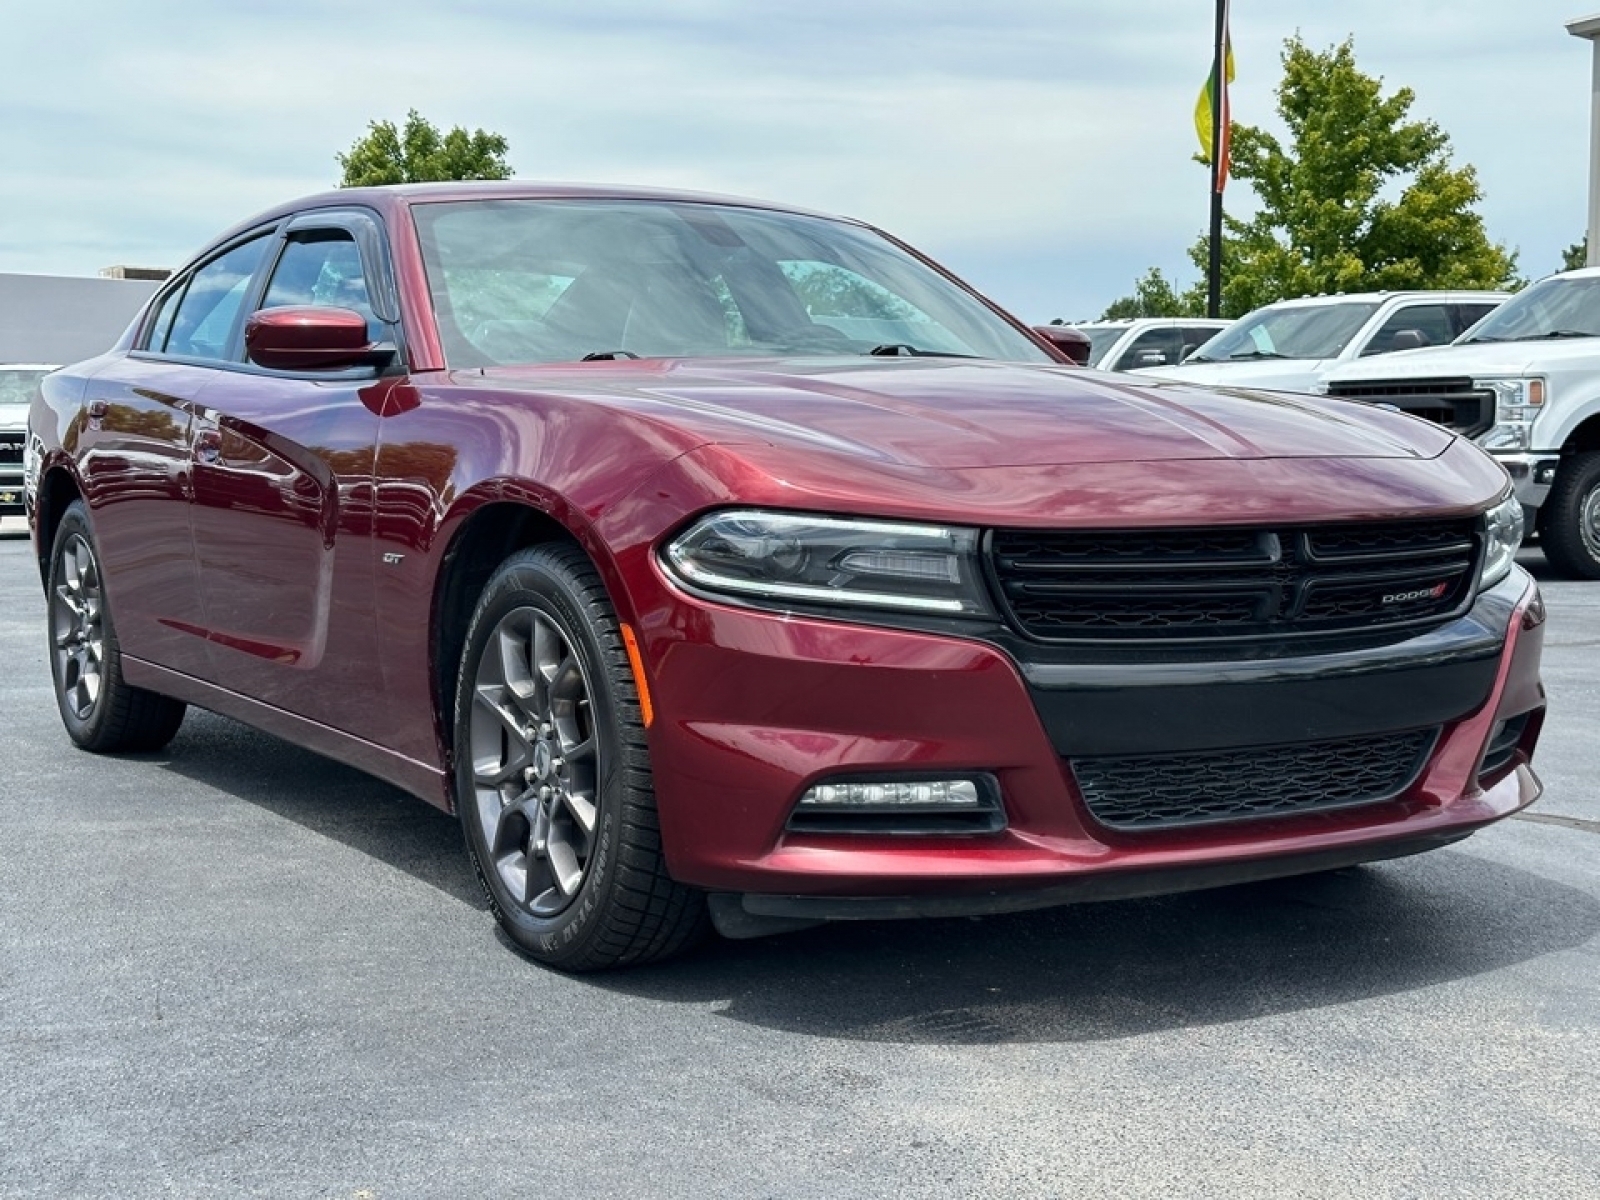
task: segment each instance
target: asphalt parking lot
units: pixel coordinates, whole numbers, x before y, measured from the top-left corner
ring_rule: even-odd
[[[1445,851],[1332,876],[993,919],[832,927],[758,942],[719,943],[663,967],[574,979],[536,967],[509,950],[487,914],[451,818],[364,776],[210,714],[195,713],[161,756],[101,759],[71,749],[53,706],[44,654],[43,597],[18,523],[6,522],[0,548],[0,1189],[2,1197],[798,1197],[1600,1197],[1600,719],[1600,584],[1549,582],[1545,676],[1553,704],[1537,764],[1547,792],[1533,810]]]

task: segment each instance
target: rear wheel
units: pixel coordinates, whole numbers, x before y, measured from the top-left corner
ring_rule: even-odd
[[[50,561],[48,600],[52,674],[56,699],[68,734],[78,746],[94,752],[155,751],[168,744],[180,726],[187,708],[182,702],[124,683],[121,657],[85,504],[79,499],[66,510],[55,535]]]
[[[469,627],[455,698],[456,798],[467,847],[497,920],[513,942],[541,962],[569,970],[590,970],[660,959],[689,945],[707,927],[702,894],[671,881],[664,862],[639,701],[616,619],[594,567],[575,546],[546,545],[520,552],[504,563],[487,585]]]
[[[1563,458],[1539,519],[1541,547],[1552,566],[1564,575],[1585,579],[1600,579],[1600,452],[1588,452]]]

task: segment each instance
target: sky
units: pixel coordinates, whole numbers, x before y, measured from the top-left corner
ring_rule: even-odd
[[[262,208],[336,183],[337,159],[376,119],[401,123],[412,107],[440,127],[482,128],[505,135],[517,178],[684,186],[860,217],[913,243],[1027,321],[1095,317],[1153,265],[1184,286],[1197,278],[1185,252],[1207,224],[1207,170],[1194,162],[1193,108],[1210,63],[1214,0],[455,0],[449,4],[140,0],[3,0],[4,69],[0,71],[0,272],[89,275],[110,264],[178,266],[214,234]],[[1281,132],[1273,101],[1284,40],[1297,34],[1318,51],[1353,36],[1358,67],[1417,94],[1411,114],[1436,121],[1451,138],[1454,161],[1478,168],[1488,236],[1517,252],[1523,276],[1552,272],[1586,224],[1592,48],[1564,31],[1564,22],[1600,11],[1597,0],[1232,0],[1235,120]],[[1228,210],[1244,215],[1253,205],[1247,185],[1228,189]]]

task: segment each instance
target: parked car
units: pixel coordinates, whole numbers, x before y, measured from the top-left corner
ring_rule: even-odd
[[[1121,320],[1079,323],[1069,326],[1087,337],[1090,342],[1088,365],[1103,370],[1127,370],[1177,365],[1185,360],[1232,321],[1207,318],[1134,318]]]
[[[29,409],[43,377],[56,368],[52,365],[29,363],[0,363],[0,517],[19,516],[24,514],[23,477],[24,446]]]
[[[1341,397],[1384,404],[1421,416],[1478,442],[1508,471],[1551,565],[1575,578],[1600,579],[1600,267],[1552,275],[1519,293],[1452,345],[1343,366],[1327,375],[1324,390]]]
[[[1494,460],[1450,432],[1371,406],[1114,380],[1068,367],[1032,331],[868,225],[746,201],[665,192],[466,183],[331,192],[274,208],[224,233],[174,276],[112,352],[48,376],[31,415],[29,514],[47,602],[54,692],[70,740],[96,753],[160,748],[195,703],[369,771],[459,816],[470,856],[506,935],[535,959],[573,970],[642,962],[681,950],[707,926],[745,937],[827,920],[993,913],[1319,871],[1448,845],[1535,800],[1543,609],[1535,583],[1515,564],[1521,510]]]
[[[1246,315],[1200,347],[1181,367],[1152,367],[1149,373],[1186,382],[1309,392],[1329,371],[1344,363],[1401,350],[1450,343],[1506,299],[1508,293],[1479,291],[1421,291],[1308,297],[1271,304]]]
[[[1075,326],[1058,322],[1053,322],[1043,325],[1036,325],[1032,327],[1034,331],[1057,348],[1071,361],[1077,365],[1084,366],[1090,365],[1091,347],[1090,338]]]

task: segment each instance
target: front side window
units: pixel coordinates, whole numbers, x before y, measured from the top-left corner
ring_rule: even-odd
[[[1179,361],[1182,347],[1182,333],[1177,327],[1154,327],[1141,333],[1113,365],[1113,369],[1126,370],[1144,367],[1170,365]]]
[[[1447,344],[1452,338],[1451,326],[1446,306],[1441,304],[1425,304],[1402,307],[1389,317],[1361,350],[1362,357],[1392,352],[1398,349]]]
[[[1033,341],[969,294],[880,235],[847,222],[739,207],[630,200],[501,200],[422,203],[413,208],[442,343],[451,366],[562,362],[593,356],[683,357],[902,354],[956,355],[1035,362],[1052,361]]]
[[[207,263],[195,272],[176,308],[164,346],[166,354],[216,360],[227,357],[235,325],[252,278],[264,254],[269,240],[263,236],[237,246]]]
[[[359,250],[351,234],[341,229],[298,232],[286,242],[268,284],[261,307],[298,306],[328,306],[344,308],[359,313],[367,320],[369,340],[382,341],[384,327],[372,311]]]

